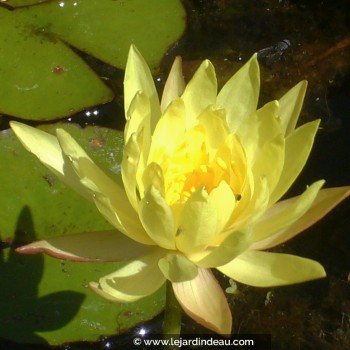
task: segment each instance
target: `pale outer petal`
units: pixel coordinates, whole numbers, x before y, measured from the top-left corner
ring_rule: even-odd
[[[346,186],[347,187],[330,188],[319,191],[316,198],[307,212],[292,224],[277,232],[273,235],[266,238],[251,245],[250,249],[259,250],[268,249],[285,242],[309,227],[322,218],[339,203],[350,195],[350,186]],[[279,206],[284,206],[286,202],[290,201],[290,199],[276,204]]]
[[[299,117],[300,112],[302,107],[305,95],[307,86],[307,81],[304,80],[300,82],[287,92],[279,101],[279,115],[281,119],[283,130],[286,136],[291,133],[294,129]]]
[[[269,287],[289,285],[308,281],[325,277],[326,275],[323,267],[317,262],[313,260],[287,254],[274,253],[257,251],[246,251],[226,265],[216,268],[220,271],[238,282],[257,287]]]
[[[137,185],[136,178],[137,170],[140,158],[140,146],[135,134],[132,134],[128,141],[125,145],[123,152],[123,157],[121,166],[121,170],[124,187],[128,198],[131,204],[135,211],[139,210],[138,209],[138,202],[136,190],[137,190]]]
[[[206,60],[202,62],[202,63],[195,73],[194,75],[187,85],[181,97],[185,104],[186,110],[186,127],[189,128],[193,127],[197,122],[197,117],[206,107],[210,105],[215,104],[217,93],[217,82],[214,68],[210,61]]]
[[[81,183],[79,178],[66,157],[63,153],[56,136],[52,135],[41,130],[12,120],[10,123],[12,129],[25,148],[32,153],[46,166],[63,181],[81,195],[87,199],[91,200],[89,193]]]
[[[224,293],[222,289],[210,270],[208,269],[199,268],[197,277],[189,281],[184,282],[172,283],[173,289],[176,297],[185,312],[198,323],[211,330],[220,334],[226,335],[231,334],[232,324],[232,315]]]
[[[255,235],[254,240],[256,241],[264,239],[287,227],[295,222],[307,212],[312,205],[320,189],[324,185],[324,180],[319,180],[308,187],[301,195],[276,204],[264,213],[262,217],[255,223],[254,232]]]
[[[130,239],[120,232],[114,230],[112,231],[88,232],[55,237],[40,241],[34,242],[16,249],[16,253],[28,254],[45,253],[57,258],[75,261],[121,261],[134,259],[145,254],[152,249],[152,246],[147,246]]]
[[[302,170],[309,156],[314,140],[315,135],[319,124],[319,120],[317,120],[303,125],[288,135],[285,140],[285,150],[284,165],[280,177],[271,195],[269,205],[273,204],[280,199],[283,195],[290,187]]]
[[[183,92],[185,88],[185,83],[184,78],[182,72],[182,60],[180,56],[177,56],[175,59],[167,79],[164,88],[161,101],[161,110],[163,114],[167,107],[175,98],[180,96]]]
[[[95,292],[96,287],[104,293],[109,295],[111,300],[122,302],[133,302],[152,294],[160,288],[165,283],[165,278],[158,266],[158,262],[166,253],[166,251],[158,248],[154,248],[153,252],[133,261],[116,271],[99,279],[99,286],[93,283],[89,285]]]
[[[61,129],[57,129],[57,136],[63,151],[71,161],[72,165],[80,178],[82,183],[91,191],[91,195],[102,215],[118,229],[131,238],[143,243],[151,245],[155,243],[146,235],[136,212],[130,203],[126,195],[124,188],[121,187],[101,170],[91,159],[74,139],[68,133]]]
[[[256,54],[254,54],[250,60],[238,71],[232,76],[230,80],[226,83],[218,94],[216,103],[222,106],[226,109],[227,121],[233,134],[246,117],[256,110],[259,95],[260,85],[260,72]]]
[[[125,71],[124,84],[124,110],[127,112],[134,96],[140,91],[144,92],[150,100],[151,113],[150,128],[152,134],[156,124],[161,116],[160,106],[157,91],[155,87],[152,75],[148,66],[141,54],[134,45],[131,45],[129,52]]]

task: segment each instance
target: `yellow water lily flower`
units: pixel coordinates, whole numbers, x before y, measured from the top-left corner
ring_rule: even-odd
[[[80,193],[94,202],[101,213],[116,229],[115,231],[86,233],[65,236],[32,243],[17,250],[28,254],[43,251],[57,257],[80,261],[129,261],[124,267],[89,284],[93,290],[104,297],[119,302],[132,302],[154,293],[167,280],[171,281],[175,295],[184,311],[197,322],[218,333],[229,334],[232,328],[232,315],[224,293],[210,270],[215,268],[236,281],[253,286],[266,287],[287,285],[324,277],[326,273],[320,263],[292,255],[260,251],[275,246],[291,238],[318,220],[350,193],[350,187],[322,189],[323,180],[313,183],[299,196],[278,202],[298,176],[308,158],[319,123],[315,121],[296,127],[306,88],[305,80],[296,85],[278,101],[273,101],[257,109],[260,81],[256,54],[217,92],[217,83],[213,66],[208,59],[202,63],[186,87],[183,81],[180,58],[176,59],[168,78],[160,104],[149,67],[133,45],[129,52],[124,81],[126,124],[124,153],[121,168],[122,185],[100,169],[68,133],[59,128],[55,136],[17,122],[12,122],[11,127],[26,148],[33,153],[58,176]]]

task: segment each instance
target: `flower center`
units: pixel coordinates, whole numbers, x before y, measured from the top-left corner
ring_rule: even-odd
[[[178,146],[175,150],[172,155],[163,155],[161,165],[164,174],[165,188],[165,195],[167,202],[171,205],[184,203],[190,196],[194,192],[199,188],[204,187],[208,193],[209,193],[223,181],[227,182],[231,187],[235,194],[239,196],[242,183],[242,177],[232,157],[231,151],[225,143],[221,148],[214,151],[209,149],[206,142],[205,136],[197,133],[191,133],[191,137],[186,137]]]

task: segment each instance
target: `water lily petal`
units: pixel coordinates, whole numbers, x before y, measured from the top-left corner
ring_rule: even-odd
[[[88,232],[55,237],[44,240],[34,242],[16,249],[17,253],[29,254],[44,253],[57,258],[75,261],[120,261],[134,259],[146,254],[152,247],[138,243],[115,230],[111,231]]]
[[[270,236],[283,229],[284,229],[293,223],[301,217],[308,211],[315,199],[320,189],[323,185],[325,181],[321,180],[314,183],[305,190],[302,195],[277,203],[272,207],[259,219],[254,228],[254,240],[258,241]]]
[[[104,195],[99,193],[94,193],[93,198],[94,202],[97,208],[107,221],[116,228],[116,229],[132,239],[143,244],[150,245],[154,245],[154,243],[146,233],[142,225],[137,216],[135,210],[132,216],[128,216],[128,212],[121,212],[117,213],[114,206],[109,198]]]
[[[94,192],[100,193],[108,197],[120,196],[121,200],[125,200],[128,202],[124,189],[120,188],[119,185],[110,178],[98,167],[69,133],[62,129],[56,129],[57,137],[63,152],[69,159],[80,180],[85,186],[88,189],[93,193]]]
[[[187,85],[181,97],[185,104],[186,110],[186,124],[187,128],[193,127],[196,123],[197,117],[208,105],[215,104],[217,92],[217,82],[214,68],[211,62],[206,59],[200,66],[197,70],[192,78]]]
[[[185,106],[182,99],[179,98],[174,100],[168,107],[162,117],[159,121],[155,129],[154,133],[152,137],[152,142],[148,162],[157,161],[157,156],[159,151],[161,151],[163,155],[164,150],[172,154],[179,141],[179,139],[185,130],[186,124],[186,119]]]
[[[285,161],[279,180],[274,189],[270,197],[270,205],[271,205],[281,198],[281,197],[290,187],[302,170],[309,156],[319,124],[319,120],[318,120],[304,124],[293,132],[290,133],[285,140]]]
[[[318,262],[308,259],[292,255],[257,251],[246,251],[228,264],[217,268],[220,271],[231,278],[241,283],[257,287],[270,287],[294,284],[321,278],[326,276],[324,269]]]
[[[211,271],[207,269],[199,268],[197,277],[189,281],[181,282],[172,284],[175,295],[180,304],[186,313],[197,322],[207,328],[213,331],[224,335],[231,334],[232,322],[232,316],[226,298],[222,289],[213,275]]]
[[[143,197],[139,205],[139,216],[143,226],[150,238],[158,245],[166,249],[175,249],[175,235],[176,231],[173,213],[170,207],[164,198],[156,188],[151,185],[145,192]]]
[[[89,194],[81,183],[79,178],[72,167],[69,161],[62,152],[62,150],[56,137],[39,129],[31,127],[27,125],[12,120],[10,123],[12,129],[25,148],[32,153],[37,156],[40,161],[52,171],[62,180],[85,198],[92,200]]]
[[[303,103],[306,91],[307,85],[307,81],[304,80],[300,82],[287,92],[279,101],[279,115],[281,119],[282,127],[285,135],[289,135],[295,128]]]
[[[227,236],[218,247],[208,248],[208,250],[204,253],[196,255],[189,255],[190,259],[195,262],[198,266],[207,268],[211,268],[224,265],[226,264],[248,249],[251,244],[252,240],[251,230],[248,229],[246,232],[234,232]]]
[[[163,113],[171,102],[182,94],[185,88],[185,83],[184,78],[182,72],[182,60],[180,56],[177,56],[174,61],[164,87],[162,96],[161,101],[161,110]]]
[[[269,202],[269,191],[266,178],[255,178],[254,183],[250,185],[251,189],[253,193],[249,197],[249,193],[245,194],[243,191],[242,197],[237,203],[236,207],[231,217],[228,222],[227,227],[224,231],[226,235],[230,234],[233,231],[242,231],[247,227],[255,224],[256,222],[266,210]]]
[[[150,101],[144,92],[138,91],[132,100],[129,107],[128,111],[126,111],[127,115],[127,119],[124,131],[124,143],[126,144],[132,134],[140,132],[143,128],[145,135],[146,133],[150,139],[150,126],[151,110]]]
[[[137,169],[136,175],[137,179],[137,183],[139,183],[140,175],[145,167],[147,161],[151,143],[151,127],[150,123],[151,117],[151,108],[150,101],[144,92],[138,92],[132,101],[127,114],[130,119],[126,123],[124,131],[124,144],[127,144],[131,136],[135,133],[139,145],[140,153]]]
[[[268,249],[284,242],[288,240],[309,227],[319,220],[324,216],[338,204],[350,195],[350,186],[343,187],[322,189],[316,194],[318,195],[307,212],[296,221],[290,225],[285,227],[274,234],[260,241],[256,242],[249,248],[255,250]],[[277,203],[273,208],[278,211],[285,206],[285,202],[289,202],[295,200],[294,198]]]
[[[237,134],[244,149],[249,163],[253,165],[260,154],[262,147],[281,134],[281,126],[277,117],[278,113],[278,101],[273,101],[266,104],[262,107],[245,118],[244,122],[238,127]]]
[[[285,141],[281,133],[272,140],[267,142],[263,145],[258,153],[258,155],[252,168],[252,173],[256,176],[262,177],[266,178],[267,185],[270,193],[273,192],[276,186],[279,182],[280,177],[283,170],[284,165],[285,161]]]
[[[140,157],[140,143],[138,142],[136,134],[132,134],[128,141],[125,145],[123,152],[123,157],[121,167],[121,172],[124,185],[125,191],[130,202],[135,211],[138,207],[137,188],[137,170]]]
[[[216,210],[217,216],[217,232],[219,233],[223,230],[232,214],[234,209],[236,205],[236,200],[235,195],[232,191],[231,187],[225,181],[221,181],[219,185],[211,191],[209,195],[210,199]]]
[[[244,118],[252,113],[256,110],[258,101],[260,86],[260,72],[256,54],[254,54],[250,60],[238,70],[223,87],[217,97],[217,104],[222,105],[226,111],[227,121],[231,131],[233,134],[238,129]]]
[[[162,168],[156,163],[153,162],[149,164],[148,165],[144,171],[142,177],[142,187],[143,189],[148,188],[152,186],[158,190],[160,194],[164,197],[165,196],[164,181],[164,176]]]
[[[144,92],[149,99],[150,102],[151,112],[150,129],[152,134],[156,124],[161,116],[159,101],[157,91],[154,84],[152,75],[148,66],[144,59],[134,45],[131,45],[129,52],[125,71],[124,82],[124,109],[126,112],[129,110],[130,104],[136,94],[140,91]]]
[[[130,203],[123,188],[122,188],[108,176],[87,156],[85,152],[73,138],[68,133],[61,129],[57,129],[57,134],[62,150],[70,159],[74,168],[85,187],[89,189],[97,207],[103,216],[119,230],[131,238],[139,242],[146,244],[155,244],[146,234],[136,212]]]
[[[133,302],[152,294],[162,286],[165,281],[165,277],[158,267],[158,260],[166,253],[162,250],[155,248],[153,252],[129,263],[116,271],[100,279],[98,284],[94,283],[90,283],[89,286],[95,292],[104,296],[107,294],[110,300],[121,302]]]
[[[160,269],[166,278],[172,282],[181,282],[191,280],[196,277],[198,273],[198,269],[196,265],[189,260],[185,256],[178,254],[168,254],[159,260],[158,265]]]
[[[204,249],[212,241],[216,234],[217,226],[217,215],[215,207],[211,202],[207,192],[204,188],[200,188],[189,197],[185,204],[181,215],[176,240],[177,249],[184,253],[194,253]]]
[[[229,128],[226,119],[225,111],[223,108],[216,105],[209,105],[198,117],[198,123],[204,126],[206,130],[207,134],[207,138],[209,146],[214,149],[218,149],[225,141],[229,133]]]

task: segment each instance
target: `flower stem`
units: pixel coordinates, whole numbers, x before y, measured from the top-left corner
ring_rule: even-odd
[[[165,337],[174,336],[180,335],[181,329],[181,320],[182,310],[175,296],[172,286],[171,282],[167,279],[166,286],[166,298],[165,313],[163,327],[163,333]]]

